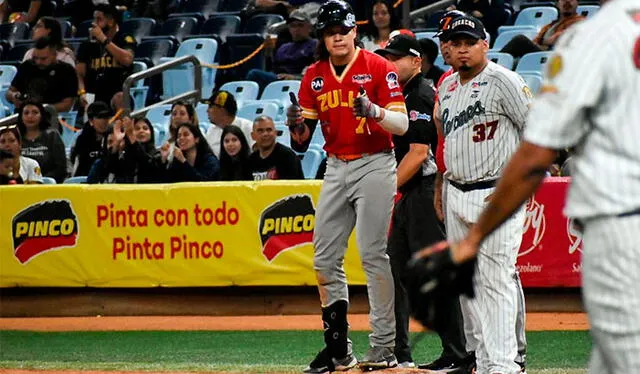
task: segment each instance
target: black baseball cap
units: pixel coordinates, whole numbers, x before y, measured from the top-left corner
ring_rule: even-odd
[[[209,99],[204,102],[210,105],[214,105],[226,109],[228,113],[232,115],[236,115],[238,109],[236,101],[234,95],[227,91],[214,91]]]
[[[484,40],[486,37],[484,26],[480,20],[474,17],[468,16],[463,16],[465,17],[460,17],[452,21],[450,26],[447,32],[448,34],[448,38],[451,39],[458,36],[467,36],[471,37],[475,39],[480,39]]]
[[[87,118],[110,118],[114,115],[111,107],[104,102],[100,101],[96,101],[89,105],[87,109]]]
[[[447,33],[450,28],[451,24],[453,20],[466,15],[464,12],[457,10],[452,10],[444,13],[440,18],[437,31],[434,35],[434,37],[438,37],[442,40],[447,40]]]
[[[401,57],[409,56],[416,57],[421,57],[423,53],[422,49],[419,42],[414,38],[408,35],[401,34],[392,38],[384,49],[379,49],[374,52],[384,57],[390,54]]]

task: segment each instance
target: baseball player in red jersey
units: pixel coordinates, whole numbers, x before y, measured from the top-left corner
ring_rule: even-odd
[[[359,365],[364,369],[377,369],[397,366],[397,360],[393,351],[395,343],[394,286],[389,259],[386,253],[387,238],[396,190],[396,162],[393,152],[392,134],[403,135],[408,127],[408,117],[395,66],[380,56],[356,47],[357,34],[355,16],[350,6],[342,0],[331,0],[320,7],[316,26],[319,39],[318,62],[309,67],[302,80],[299,92],[299,106],[294,103],[287,111],[287,122],[291,129],[292,147],[298,151],[306,150],[318,120],[325,139],[325,149],[328,155],[327,168],[316,211],[314,237],[314,268],[316,272],[321,303],[325,346],[305,370],[306,374],[348,370],[357,364],[347,334],[348,287],[343,265],[348,239],[354,227],[360,256],[367,279],[371,327],[370,348]]]

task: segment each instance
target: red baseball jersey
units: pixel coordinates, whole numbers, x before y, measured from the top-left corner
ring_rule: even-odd
[[[318,61],[309,67],[302,80],[299,92],[299,102],[305,118],[319,121],[325,140],[324,148],[327,153],[339,155],[347,155],[365,153],[374,153],[393,148],[392,135],[386,131],[373,119],[355,117],[352,111],[354,98],[359,95],[360,87],[364,87],[367,95],[372,102],[385,109],[407,113],[403,94],[398,81],[398,74],[394,65],[379,55],[357,48],[353,59],[346,67],[341,76],[337,76],[333,65],[327,60]]]
[[[436,159],[436,164],[440,173],[444,174],[446,170],[446,166],[444,160],[444,145],[445,139],[443,135],[438,128],[438,141],[436,153],[435,157]],[[436,96],[435,100],[437,103],[438,99],[437,92],[438,94],[438,88],[445,79],[449,76],[454,73],[453,69],[449,69],[448,71],[443,74],[437,83],[436,88]]]

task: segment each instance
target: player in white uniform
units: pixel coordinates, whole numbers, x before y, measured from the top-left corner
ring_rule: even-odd
[[[461,17],[452,21],[449,33],[451,54],[458,71],[443,81],[438,91],[439,109],[437,115],[441,122],[446,144],[444,155],[447,170],[444,175],[448,182],[445,215],[448,239],[455,240],[463,238],[489,199],[506,163],[519,144],[532,93],[518,74],[489,61],[486,56],[488,48],[482,23],[474,17]],[[516,317],[518,306],[518,291],[515,280],[517,254],[521,241],[524,222],[524,210],[520,209],[507,223],[481,246],[475,279],[476,295],[475,299],[461,298],[467,340],[476,342],[476,361],[478,374],[496,373],[511,374],[520,372],[520,366],[514,362],[517,356]]]
[[[490,203],[462,241],[450,245],[453,262],[460,263],[482,252],[485,241],[504,222],[534,193],[556,156],[556,150],[575,147],[575,165],[565,213],[578,221],[583,229],[583,297],[590,321],[593,347],[589,370],[593,374],[637,373],[640,369],[640,250],[637,239],[640,228],[640,150],[638,143],[640,133],[640,0],[614,0],[605,4],[594,17],[565,32],[556,45],[555,53],[548,64],[545,83],[530,112],[522,144],[509,163]]]

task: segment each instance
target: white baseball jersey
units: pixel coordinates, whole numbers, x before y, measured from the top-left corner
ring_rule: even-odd
[[[565,213],[569,216],[582,218],[623,213],[640,208],[640,0],[614,0],[609,2],[590,20],[583,22],[568,30],[557,43],[555,53],[548,63],[544,85],[530,112],[524,137],[529,142],[545,147],[556,149],[576,147],[572,180]]]
[[[447,170],[444,176],[450,180],[461,183],[470,183],[498,179],[508,160],[518,147],[532,94],[520,75],[490,61],[484,70],[470,81],[462,85],[457,72],[445,79],[439,88],[438,97],[440,105],[438,115],[442,122],[445,139],[444,158]]]

